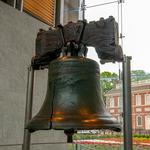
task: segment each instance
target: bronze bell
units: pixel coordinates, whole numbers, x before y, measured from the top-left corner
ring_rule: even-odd
[[[42,107],[39,112],[29,123],[26,128],[32,132],[38,130],[47,130],[51,129],[64,130],[81,130],[102,129],[108,129],[116,131],[120,131],[120,126],[118,122],[108,113],[105,107],[102,97],[100,87],[100,72],[98,63],[93,60],[84,57],[70,56],[64,56],[56,59],[50,62],[49,66],[48,81],[47,92],[45,100]]]

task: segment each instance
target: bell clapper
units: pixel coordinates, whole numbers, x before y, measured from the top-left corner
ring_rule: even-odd
[[[73,129],[66,129],[68,130],[64,130],[64,132],[67,136],[67,143],[73,143],[73,134],[77,132]]]

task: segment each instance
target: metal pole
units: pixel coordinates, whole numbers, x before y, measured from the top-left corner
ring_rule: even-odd
[[[14,0],[13,5],[14,8],[16,8],[16,6],[17,0]]]
[[[82,15],[82,20],[85,20],[85,0],[83,0],[82,3],[82,12],[83,10]]]
[[[28,70],[27,85],[26,101],[25,120],[25,128],[27,124],[28,124],[32,117],[32,108],[33,98],[33,94],[34,78],[34,69],[31,67],[29,67]],[[28,129],[24,129],[24,136],[22,150],[30,150],[30,146],[31,136],[30,131],[29,133]]]
[[[61,0],[60,7],[60,24],[63,25],[64,25],[64,10],[65,0]]]
[[[79,145],[75,144],[75,150],[78,150],[78,146]]]
[[[20,9],[21,12],[23,12],[23,8],[24,0],[21,0]]]
[[[131,102],[131,77],[130,62],[132,58],[129,56],[124,56],[123,65],[123,118],[124,122],[123,120],[124,134],[124,150],[132,150],[132,119]]]
[[[60,19],[62,22],[63,18],[61,20],[60,17],[62,17],[61,12],[62,7],[61,9],[62,5],[62,2],[60,0],[56,0],[55,14],[55,26],[56,26],[62,23],[61,21],[60,23]]]

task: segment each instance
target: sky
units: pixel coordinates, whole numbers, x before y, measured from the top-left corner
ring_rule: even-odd
[[[150,24],[150,0],[124,0],[124,2],[122,5],[123,15],[122,19],[123,19],[122,32],[123,36],[126,36],[123,40],[123,50],[124,54],[128,56],[132,56],[131,66],[131,70],[143,70],[147,72],[150,72]],[[97,7],[91,8],[87,8],[85,12],[85,17],[88,21],[99,20],[100,17],[108,18],[110,16],[114,16],[116,20],[117,21],[118,21],[118,4],[116,3],[112,3],[114,4],[105,5]],[[113,64],[109,63],[104,65],[100,65],[101,71],[108,71],[115,72],[117,73],[120,67],[122,66],[117,63]],[[93,5],[109,2],[111,2],[114,0],[85,0],[85,3],[87,7]],[[93,59],[99,62],[99,59],[98,59],[94,49],[90,48],[88,53],[88,57]],[[119,16],[119,20],[121,19]],[[119,26],[120,25],[120,21],[119,22]]]

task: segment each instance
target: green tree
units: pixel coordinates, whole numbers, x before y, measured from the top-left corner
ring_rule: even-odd
[[[134,81],[138,81],[143,80],[150,79],[150,73],[147,73],[143,70],[132,70],[131,73],[131,80]]]
[[[119,81],[119,77],[116,73],[112,72],[105,71],[101,73],[100,76],[101,85],[102,95],[105,103],[105,94],[110,90],[115,87],[115,86]]]

